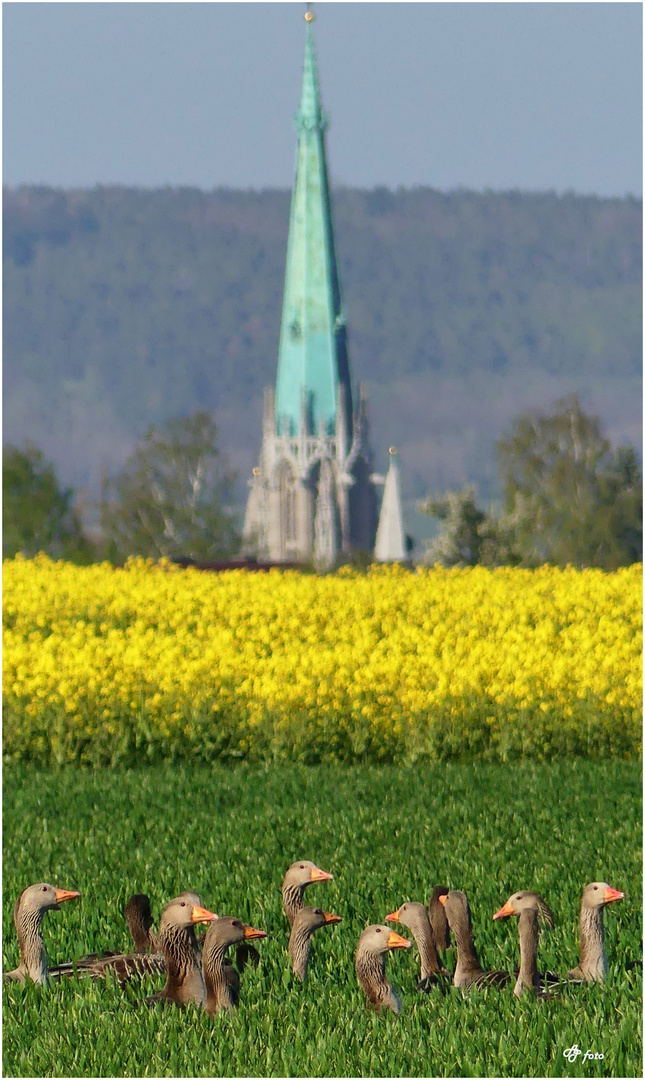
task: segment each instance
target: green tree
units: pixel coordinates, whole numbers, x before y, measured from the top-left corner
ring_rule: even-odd
[[[93,547],[84,535],[79,516],[73,505],[74,489],[60,487],[54,467],[44,459],[43,452],[31,443],[26,443],[23,449],[8,443],[3,449],[3,557],[12,557],[19,553],[30,558],[43,551],[54,558],[61,558],[80,564],[92,561]]]
[[[421,561],[426,565],[432,565],[437,562],[445,566],[470,566],[480,564],[490,566],[519,564],[520,558],[515,548],[515,535],[510,521],[491,508],[485,511],[477,505],[477,488],[473,485],[466,485],[461,489],[423,500],[418,505],[418,509],[444,522],[439,534],[426,544]]]
[[[419,509],[440,519],[444,523],[439,533],[427,546],[422,561],[431,564],[437,561],[445,565],[511,565],[536,566],[546,562],[557,565],[595,566],[609,571],[642,559],[642,470],[632,447],[618,447],[614,452],[602,432],[599,418],[585,414],[576,396],[558,401],[549,413],[532,412],[521,415],[497,444],[500,481],[504,497],[503,508],[483,510],[477,505],[475,488],[471,486],[420,502]]]
[[[604,533],[604,564],[607,569],[642,561],[642,549],[643,478],[641,468],[634,448],[627,446],[620,446],[615,452],[601,476],[602,515],[599,524]]]
[[[513,533],[513,544],[522,565],[532,566],[547,562],[558,565],[597,566],[607,569],[637,561],[642,550],[642,534],[640,530],[640,473],[634,452],[625,447],[612,452],[598,417],[585,414],[576,395],[559,400],[550,413],[532,412],[520,416],[496,446],[504,504],[500,521]]]
[[[428,542],[423,553],[422,561],[430,566],[437,562],[447,566],[467,566],[477,564],[480,560],[482,540],[479,530],[487,515],[476,505],[477,494],[475,486],[467,485],[460,490],[448,492],[441,496],[431,497],[422,501],[418,505],[419,510],[437,518],[444,523],[443,527],[435,538]]]
[[[234,475],[227,472],[217,445],[217,428],[209,414],[199,411],[189,416],[173,418],[159,428],[151,426],[118,475],[104,482],[101,503],[101,523],[109,557],[119,562],[131,555],[159,558],[187,557],[199,561],[229,557],[239,546],[234,513],[231,508]]]

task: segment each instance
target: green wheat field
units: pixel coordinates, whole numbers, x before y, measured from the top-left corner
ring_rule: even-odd
[[[13,968],[19,959],[11,912],[20,889],[38,880],[81,891],[82,897],[47,915],[42,928],[52,964],[89,952],[130,947],[121,909],[131,892],[148,891],[156,918],[165,902],[182,890],[197,890],[210,910],[237,916],[268,932],[259,968],[244,972],[239,1010],[212,1019],[195,1009],[137,1009],[136,1000],[160,987],[159,979],[127,986],[71,980],[48,989],[29,984],[4,985],[4,1076],[509,1076],[641,1076],[641,968],[627,965],[641,956],[641,769],[636,763],[561,761],[552,764],[328,767],[190,767],[182,764],[130,771],[41,771],[12,765],[4,774],[3,969]],[[557,1001],[515,1000],[512,989],[418,994],[416,948],[390,954],[387,972],[402,994],[402,1014],[369,1012],[355,978],[353,958],[359,933],[407,900],[425,900],[435,883],[465,890],[471,902],[475,937],[484,967],[515,967],[518,953],[516,920],[491,920],[512,891],[530,887],[543,894],[555,912],[556,927],[541,934],[539,965],[565,972],[577,962],[577,916],[581,889],[590,880],[604,880],[627,895],[604,913],[610,974],[603,986],[564,986]],[[306,899],[340,915],[343,922],[314,936],[309,982],[302,987],[289,973],[287,922],[281,908],[280,885],[287,866],[297,858],[308,858],[334,874],[334,882],[310,886]],[[571,1064],[562,1053],[575,1045],[604,1058]]]

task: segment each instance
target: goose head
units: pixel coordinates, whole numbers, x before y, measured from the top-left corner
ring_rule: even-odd
[[[617,901],[623,900],[626,897],[624,893],[613,888],[605,882],[592,882],[585,887],[582,894],[582,908],[588,909],[603,908],[608,904]]]
[[[14,910],[14,920],[30,914],[42,917],[48,910],[60,910],[60,904],[79,897],[80,893],[76,891],[61,889],[55,887],[47,883],[37,883],[24,889],[19,897]]]
[[[198,923],[206,923],[213,922],[218,918],[216,914],[193,902],[197,894],[183,894],[170,901],[163,910],[160,921],[160,931],[167,927],[174,927],[186,930]]]
[[[413,931],[428,927],[428,921],[427,911],[424,905],[418,902],[406,902],[395,911],[386,916],[386,922],[398,922]]]
[[[376,956],[391,950],[401,948],[407,949],[412,947],[412,941],[399,935],[386,926],[375,924],[366,928],[362,933],[359,940],[359,951],[365,953],[371,953]]]
[[[554,919],[552,911],[540,895],[532,891],[524,890],[514,894],[507,900],[506,904],[493,915],[494,920],[511,916],[519,916],[523,910],[536,910],[541,921],[552,928],[554,924]]]
[[[287,886],[303,888],[313,882],[333,880],[333,875],[320,869],[313,862],[306,860],[300,860],[292,864],[287,871],[284,878],[283,887]]]

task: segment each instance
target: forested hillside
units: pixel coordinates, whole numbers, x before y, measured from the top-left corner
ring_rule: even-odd
[[[554,194],[443,192],[419,187],[411,190],[337,190],[334,199],[337,244],[354,379],[366,381],[371,401],[372,437],[380,467],[392,442],[399,444],[407,499],[468,479],[479,483],[485,497],[494,494],[493,442],[516,412],[577,390],[585,406],[599,413],[612,440],[637,442],[640,437],[641,307],[641,202]],[[231,464],[245,479],[259,448],[262,387],[274,382],[289,209],[289,192],[176,189],[144,190],[113,187],[73,191],[28,187],[4,191],[4,441],[31,438],[56,462],[65,481],[97,490],[101,469],[114,470],[148,423],[202,407],[214,411]]]

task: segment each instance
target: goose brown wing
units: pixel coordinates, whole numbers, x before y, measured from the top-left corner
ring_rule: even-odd
[[[50,979],[58,979],[68,977],[103,979],[110,975],[116,978],[122,984],[133,978],[142,978],[146,976],[166,972],[164,957],[160,954],[144,953],[134,953],[132,954],[117,954],[95,959],[91,959],[55,966],[49,970]]]
[[[484,971],[477,974],[472,983],[478,987],[493,986],[501,988],[509,983],[511,979],[511,974],[507,971],[497,971]]]

